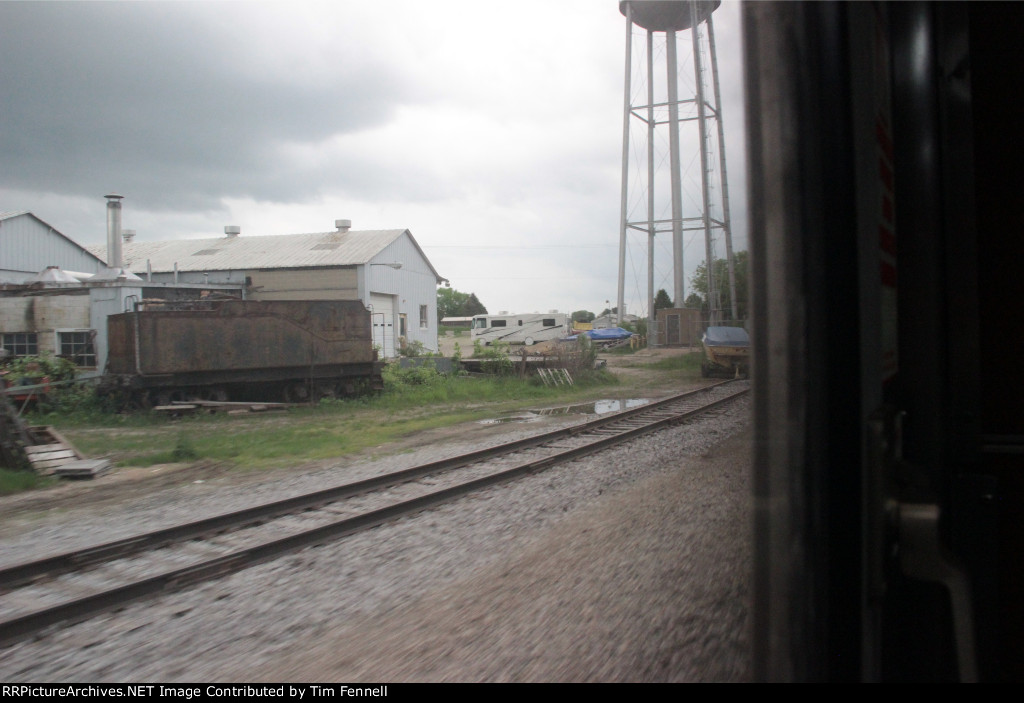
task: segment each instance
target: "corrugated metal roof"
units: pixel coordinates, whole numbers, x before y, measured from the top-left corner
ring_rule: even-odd
[[[172,272],[176,263],[179,271],[196,271],[343,266],[364,264],[408,230],[396,229],[262,236],[243,236],[149,242],[137,241],[123,244],[123,261],[125,267],[135,272],[144,272],[148,260],[154,272]],[[101,258],[105,257],[106,245],[91,245],[87,248]]]

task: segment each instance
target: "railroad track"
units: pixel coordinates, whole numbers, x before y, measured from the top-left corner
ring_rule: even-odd
[[[715,410],[747,392],[749,384],[727,381],[570,427],[365,480],[0,569],[0,647],[37,634],[59,623],[72,624],[101,613],[122,608],[125,604],[235,572],[303,548],[325,543],[454,499],[471,492],[597,452],[637,436]]]

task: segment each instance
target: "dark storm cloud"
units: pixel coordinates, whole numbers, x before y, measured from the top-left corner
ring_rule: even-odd
[[[301,199],[328,185],[344,189],[346,178],[357,178],[352,169],[337,168],[322,172],[284,161],[282,151],[289,145],[313,145],[337,133],[354,132],[386,122],[398,102],[409,100],[416,90],[376,57],[339,49],[337,62],[305,76],[301,60],[293,77],[280,70],[261,71],[260,53],[279,51],[267,34],[251,36],[230,21],[230,13],[244,13],[248,8],[234,4],[122,3],[31,3],[0,3],[0,88],[3,92],[0,185],[67,195],[96,195],[98,187],[129,191],[137,205],[154,209],[215,207],[222,196],[281,201]]]

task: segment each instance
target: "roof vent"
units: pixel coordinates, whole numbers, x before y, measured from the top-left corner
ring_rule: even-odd
[[[351,228],[352,224],[351,220],[347,219],[339,219],[335,221],[335,225],[338,231],[343,233],[348,232]]]
[[[131,243],[136,235],[136,230],[132,229],[124,229],[122,232],[122,238],[125,243]]]
[[[240,226],[225,226],[224,229],[225,235],[230,238],[236,237],[240,235],[241,230]]]

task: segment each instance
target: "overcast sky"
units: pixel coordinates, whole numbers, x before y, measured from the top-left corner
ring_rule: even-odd
[[[167,2],[0,2],[0,210],[29,210],[81,244],[105,241],[105,193],[123,193],[123,225],[145,240],[223,236],[224,225],[240,225],[244,236],[330,231],[336,218],[352,219],[354,229],[409,229],[441,275],[460,291],[474,292],[490,311],[600,310],[616,298],[620,206],[625,23],[615,0],[334,1],[329,3]],[[728,0],[714,15],[736,249],[746,249],[739,5]],[[626,288],[627,311],[639,312],[646,289],[645,253],[638,239],[631,249]],[[688,237],[686,269],[703,259],[703,237]],[[656,274],[656,288],[673,289],[667,263]],[[664,237],[659,259],[670,254],[670,238]],[[684,168],[697,157],[683,153]]]

